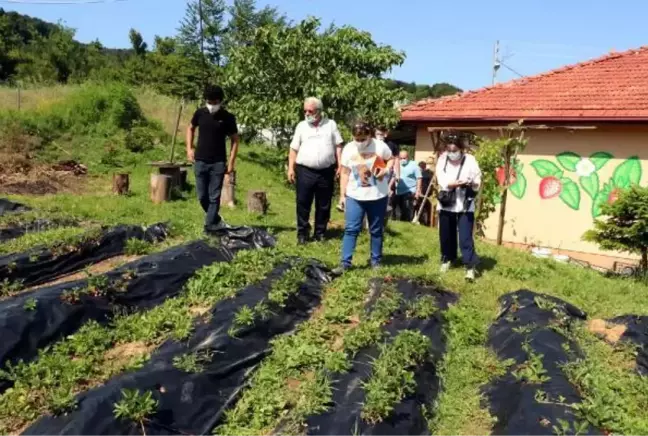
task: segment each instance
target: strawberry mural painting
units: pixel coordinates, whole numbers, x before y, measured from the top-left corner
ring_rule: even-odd
[[[526,178],[522,172],[523,168],[522,164],[518,162],[512,165],[509,172],[509,184],[510,186],[509,191],[515,198],[522,199],[526,192],[527,186],[527,182]],[[504,187],[506,183],[506,172],[504,167],[499,167],[496,172],[496,178],[500,187]]]
[[[540,196],[543,199],[550,199],[558,196],[561,194],[563,187],[561,182],[557,177],[549,176],[551,177],[546,177],[541,180],[539,188]]]
[[[592,215],[595,219],[601,215],[601,206],[606,203],[610,204],[617,200],[620,191],[640,182],[642,175],[641,164],[638,157],[632,157],[619,164],[610,180],[601,187],[598,171],[606,165],[613,157],[609,152],[597,152],[587,157],[583,157],[573,152],[565,152],[555,156],[559,165],[547,160],[542,159],[531,162],[533,167],[540,178],[539,193],[541,199],[546,200],[558,197],[569,207],[575,210],[580,210],[581,194],[581,188],[592,200]],[[578,177],[578,184],[569,178],[564,176],[565,171],[573,173]]]

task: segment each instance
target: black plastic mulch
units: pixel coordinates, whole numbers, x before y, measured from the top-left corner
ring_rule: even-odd
[[[391,415],[381,423],[371,424],[364,421],[361,416],[365,395],[363,384],[371,378],[371,362],[378,357],[380,352],[377,345],[360,351],[354,358],[352,369],[347,373],[333,375],[333,397],[329,409],[324,413],[309,417],[307,421],[307,435],[368,435],[429,434],[427,423],[421,407],[432,405],[439,392],[439,380],[437,374],[437,365],[445,350],[445,338],[443,334],[443,312],[458,299],[455,294],[408,280],[400,280],[395,282],[398,292],[402,293],[404,302],[385,328],[386,337],[390,340],[403,330],[417,330],[432,340],[428,359],[416,370],[415,377],[417,386],[415,392],[402,400],[395,408]],[[424,295],[434,296],[438,310],[434,315],[426,319],[410,318],[406,317],[406,304]],[[380,293],[382,289],[382,279],[371,283]],[[374,303],[379,294],[373,297]]]
[[[187,341],[179,342],[169,340],[154,352],[149,362],[139,370],[119,375],[103,386],[78,395],[78,408],[67,416],[42,417],[23,434],[142,434],[140,424],[114,418],[114,406],[121,399],[123,389],[136,389],[142,392],[151,391],[158,402],[157,412],[143,423],[146,434],[207,434],[221,422],[225,411],[233,405],[255,368],[270,351],[270,342],[272,338],[292,331],[301,322],[307,319],[320,301],[323,284],[329,280],[326,270],[316,262],[307,266],[307,280],[300,286],[299,291],[291,295],[283,308],[274,307],[266,320],[259,320],[252,326],[239,329],[235,338],[228,333],[238,309],[244,306],[252,307],[265,299],[274,279],[279,278],[288,269],[287,264],[277,268],[263,281],[244,288],[235,298],[219,302],[211,311],[209,316],[196,323],[194,333]],[[177,368],[173,359],[190,353],[210,353],[199,372],[189,373]]]
[[[637,355],[636,360],[638,373],[644,376],[648,376],[648,316],[630,315],[623,316],[620,316],[610,320],[609,322],[616,324],[624,324],[627,328],[621,339],[632,343],[637,346]]]
[[[3,367],[8,362],[14,363],[20,360],[29,360],[37,356],[38,350],[74,332],[90,319],[104,324],[109,322],[116,312],[130,312],[150,309],[179,294],[185,284],[200,268],[216,262],[230,262],[237,251],[243,249],[243,239],[237,239],[238,243],[235,249],[224,246],[214,247],[202,241],[193,242],[145,257],[102,275],[112,284],[119,282],[126,276],[125,289],[112,291],[103,295],[96,295],[81,291],[72,302],[68,296],[76,290],[82,290],[88,287],[88,280],[81,280],[30,291],[0,302],[0,363]],[[247,249],[271,247],[274,241],[266,232],[256,230],[249,238]],[[34,310],[26,310],[25,306],[32,299],[35,303]],[[0,392],[7,388],[8,384],[0,381]]]
[[[23,236],[28,233],[42,232],[62,227],[68,227],[77,226],[78,224],[75,220],[67,219],[55,219],[51,220],[45,219],[37,219],[32,221],[12,223],[11,224],[0,229],[0,242],[5,242]]]
[[[568,362],[582,357],[582,353],[575,342],[564,336],[561,331],[569,331],[577,323],[586,319],[587,315],[580,309],[560,299],[526,290],[505,294],[500,300],[502,309],[497,321],[490,327],[488,343],[502,360],[513,359],[515,363],[502,378],[498,378],[484,388],[491,412],[497,419],[493,433],[511,435],[540,435],[561,433],[554,427],[561,428],[560,420],[570,425],[567,434],[572,434],[580,428],[583,434],[602,434],[576,417],[569,405],[581,402],[581,397],[569,381],[560,366]]]
[[[22,212],[27,211],[32,209],[22,204],[13,202],[7,199],[0,198],[0,217],[7,213],[16,212]]]
[[[153,243],[166,239],[168,231],[167,226],[163,224],[156,224],[146,228],[139,226],[120,226],[105,230],[96,238],[81,239],[81,243],[72,247],[65,247],[57,249],[46,247],[36,247],[27,251],[0,257],[0,281],[19,282],[25,287],[30,287],[49,282],[57,278],[80,270],[90,265],[124,253],[129,239],[138,239]]]

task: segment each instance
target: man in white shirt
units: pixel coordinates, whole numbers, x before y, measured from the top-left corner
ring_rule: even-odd
[[[336,122],[323,116],[323,104],[318,98],[310,97],[305,100],[304,105],[305,119],[298,124],[290,147],[289,159],[288,178],[291,183],[296,183],[297,199],[296,203],[298,244],[305,244],[310,239],[310,213],[313,201],[315,199],[315,220],[314,239],[318,241],[324,240],[329,220],[334,187],[335,176],[339,171],[343,141]]]

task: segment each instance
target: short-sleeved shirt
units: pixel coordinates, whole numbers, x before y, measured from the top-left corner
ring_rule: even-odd
[[[223,108],[212,114],[207,108],[200,108],[194,114],[191,121],[192,126],[198,128],[198,140],[195,155],[195,160],[202,161],[208,163],[218,163],[227,161],[226,144],[226,138],[239,133],[235,116]]]
[[[392,158],[391,150],[381,141],[372,140],[371,144],[360,152],[358,148],[358,144],[354,141],[350,142],[344,147],[341,160],[344,167],[350,169],[349,180],[346,189],[346,196],[359,201],[371,201],[381,199],[388,196],[389,190],[389,178],[387,175],[381,179],[377,179],[374,175],[374,170],[377,166],[384,165]]]
[[[337,163],[336,147],[344,142],[343,141],[336,122],[327,118],[323,118],[316,126],[310,124],[306,121],[301,121],[297,126],[290,147],[297,152],[296,163],[312,169],[323,169],[331,167]]]
[[[421,170],[417,162],[410,160],[404,165],[401,164],[405,161],[401,161],[400,176],[397,187],[396,192],[397,195],[412,194],[416,193],[417,181],[422,178]]]

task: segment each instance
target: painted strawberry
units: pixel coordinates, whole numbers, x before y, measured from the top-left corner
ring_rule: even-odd
[[[614,188],[610,193],[607,200],[607,203],[611,205],[611,204],[615,203],[618,199],[619,198],[620,190],[619,188]]]
[[[504,186],[506,181],[505,178],[505,168],[503,167],[499,167],[496,172],[496,176],[498,183],[500,186]],[[516,183],[517,178],[517,174],[515,170],[515,168],[511,167],[509,171],[510,173],[510,178],[509,183],[511,186]]]
[[[554,198],[560,195],[562,191],[563,187],[562,182],[558,178],[551,176],[542,179],[540,183],[540,188],[539,190],[541,199],[549,199]]]

